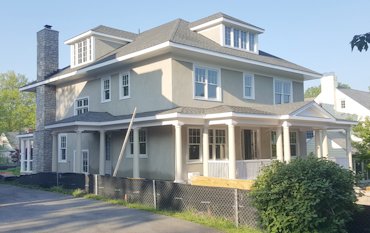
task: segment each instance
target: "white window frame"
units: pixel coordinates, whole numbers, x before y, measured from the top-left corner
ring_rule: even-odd
[[[224,128],[211,128],[213,129],[209,129],[208,136],[209,134],[209,145],[207,146],[212,146],[212,153],[213,151],[212,155],[210,150],[209,152],[209,157],[212,157],[208,159],[214,161],[223,161],[228,160],[228,133],[226,129]],[[217,159],[216,156],[216,147],[217,145],[221,145],[223,143],[216,143],[216,132],[217,130],[224,131],[225,135],[225,140],[224,144],[225,148],[224,155],[225,153],[225,158]],[[212,131],[212,141],[211,143],[210,137],[210,133]]]
[[[101,102],[103,103],[111,101],[112,97],[112,87],[111,76],[107,76],[109,77],[105,77],[101,78]],[[105,89],[104,84],[104,82],[107,80],[109,80],[109,89]],[[105,99],[105,91],[108,90],[109,90],[109,99]]]
[[[220,102],[223,100],[222,99],[221,92],[222,94],[221,87],[221,70],[218,68],[211,67],[202,65],[193,65],[193,99],[199,100],[214,101]],[[195,78],[196,73],[195,70],[198,69],[205,69],[206,72],[204,73],[206,74],[205,81],[204,86],[205,84],[205,95],[204,97],[196,96],[196,76]],[[216,98],[209,98],[208,95],[208,72],[209,70],[216,71],[217,73],[217,81],[216,94]]]
[[[223,25],[222,30],[223,46],[243,51],[254,53],[258,53],[258,33],[247,30],[237,27],[235,27],[227,25]],[[234,30],[238,30],[239,32],[238,47],[235,46],[234,39]],[[226,27],[230,28],[230,45],[226,44]],[[254,35],[253,40],[254,38],[254,43],[253,50],[250,50],[250,34],[253,33]],[[241,35],[242,33],[246,33],[246,41],[245,48],[242,47],[242,42]]]
[[[143,129],[139,129],[139,150],[140,150],[140,143],[145,143],[145,149],[146,153],[144,154],[140,154],[140,151],[139,153],[139,158],[148,158],[148,130],[145,128],[141,128]],[[134,152],[133,132],[133,130],[131,130],[129,137],[129,145],[126,158],[133,158],[133,153],[131,153],[131,149]],[[140,142],[140,132],[144,132],[145,134],[145,142]]]
[[[340,102],[341,109],[345,109],[346,107],[346,100],[345,99],[341,99]]]
[[[79,109],[83,109],[87,108],[87,112],[89,112],[89,96],[85,96],[87,97],[81,97],[76,99],[74,103],[74,115],[78,115],[78,111]],[[78,107],[78,106],[77,102],[81,100],[85,100],[83,99],[87,99],[88,104],[86,105],[88,106],[84,106]]]
[[[187,130],[187,146],[186,150],[187,158],[187,163],[191,164],[192,163],[201,163],[202,161],[203,156],[202,133],[202,129],[199,127],[188,127]],[[190,130],[193,129],[199,130],[200,134],[200,139],[199,144],[195,143],[190,143],[189,136],[190,138]],[[189,149],[190,145],[199,145],[199,159],[190,159]]]
[[[298,131],[293,130],[289,132],[289,137],[291,137],[291,134],[295,134],[296,140],[295,144],[294,142],[293,144],[291,138],[289,138],[290,143],[290,147],[293,146],[297,147],[296,148],[296,154],[294,155],[293,156],[292,151],[290,148],[291,152],[291,156],[293,157],[297,157],[298,156],[300,152],[299,151],[299,135]]]
[[[289,103],[293,103],[294,102],[293,97],[293,84],[292,80],[285,79],[279,78],[273,78],[273,102],[276,106],[277,102],[276,104],[276,98],[275,96],[276,92],[275,88],[276,84],[276,82],[282,82],[282,85],[285,81],[285,83],[289,82],[290,84],[290,99]],[[284,92],[282,92],[282,99],[283,97],[282,101],[284,98]],[[279,104],[284,104],[284,101],[283,101]],[[284,89],[283,86],[282,89]]]
[[[246,99],[255,99],[255,78],[254,74],[245,72],[243,74],[243,97]],[[251,91],[251,95],[249,96],[247,96],[245,92],[246,82],[245,83],[246,76],[252,77],[251,78],[251,87],[250,85]]]
[[[58,162],[61,163],[66,163],[67,161],[68,144],[68,139],[67,134],[59,134],[58,137]],[[65,147],[62,147],[62,137],[65,137]],[[62,159],[62,149],[66,150],[65,151],[65,159]]]
[[[70,48],[71,54],[71,68],[79,66],[92,62],[95,58],[95,51],[94,53],[95,45],[95,39],[92,35],[91,37],[85,38],[76,42],[71,45],[71,50]],[[80,63],[78,62],[79,58],[78,59],[79,51],[79,44],[85,42],[86,42],[86,59],[84,62],[83,57],[84,57],[82,53],[82,60]],[[83,50],[81,49],[82,50],[81,52],[83,53]]]
[[[125,99],[130,98],[131,94],[131,83],[130,78],[131,80],[130,73],[129,71],[125,72],[120,72],[119,75],[119,93],[120,99]],[[123,82],[123,76],[124,76],[127,75],[128,77],[128,84],[126,85],[128,88],[128,95],[126,96],[124,96],[123,86],[124,88],[124,86],[122,82]]]

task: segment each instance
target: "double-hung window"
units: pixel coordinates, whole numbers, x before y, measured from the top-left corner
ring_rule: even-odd
[[[255,50],[255,34],[251,32],[249,32],[249,51],[250,51],[254,52]]]
[[[101,101],[103,102],[107,102],[111,100],[111,77],[101,78]]]
[[[199,161],[201,157],[201,130],[198,128],[189,128],[188,131],[188,161]]]
[[[67,152],[67,135],[65,134],[59,134],[59,151],[58,151],[59,162],[66,162]]]
[[[291,81],[287,81],[279,80],[275,79],[274,86],[275,104],[279,104],[288,103],[292,102],[292,85]]]
[[[237,29],[234,28],[233,31],[234,47],[239,48],[240,43],[239,39],[240,41],[240,33],[241,31]]]
[[[144,156],[148,155],[147,154],[147,130],[145,129],[140,129],[139,132],[139,155]],[[129,136],[130,148],[130,154],[133,155],[134,153],[134,140],[133,131],[131,131]]]
[[[272,159],[276,159],[277,157],[277,138],[276,131],[271,131],[271,157]]]
[[[297,156],[297,132],[290,132],[290,148],[291,156]]]
[[[254,76],[253,74],[245,73],[244,72],[243,83],[244,88],[243,92],[244,98],[250,99],[254,99]]]
[[[80,98],[75,101],[75,115],[79,115],[85,113],[89,111],[89,98],[87,97],[83,97],[85,98]]]
[[[222,160],[227,159],[226,148],[226,131],[222,129],[210,129],[209,132],[209,159],[214,160]]]
[[[220,97],[220,90],[219,71],[216,69],[201,67],[195,66],[194,71],[194,76],[195,74],[194,81],[194,95],[196,99],[213,100],[217,100],[218,102],[221,98]]]
[[[231,46],[231,27],[227,27],[226,25],[225,30],[225,45],[230,46]]]
[[[120,99],[130,98],[130,73],[128,72],[123,72],[125,73],[120,73],[120,79],[119,77],[120,86],[119,84],[120,92]]]

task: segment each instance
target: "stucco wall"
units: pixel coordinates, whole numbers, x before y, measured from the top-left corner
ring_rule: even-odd
[[[296,102],[304,101],[304,87],[303,82],[298,82],[294,81],[292,82],[293,84],[293,101]]]
[[[221,39],[224,38],[221,36],[222,30],[223,24],[222,26],[221,24],[201,31],[199,31],[199,35],[200,34],[212,40],[221,45],[223,43]]]

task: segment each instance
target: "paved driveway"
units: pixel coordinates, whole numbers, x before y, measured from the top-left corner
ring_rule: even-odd
[[[182,233],[195,232],[207,232],[212,233],[217,231],[197,224],[173,218],[137,210],[109,204],[98,201],[72,197],[67,195],[23,188],[7,185],[0,184],[0,232],[51,232],[55,233],[64,232],[87,232],[91,233],[98,232],[119,232],[138,233],[143,232],[147,233],[156,232]]]

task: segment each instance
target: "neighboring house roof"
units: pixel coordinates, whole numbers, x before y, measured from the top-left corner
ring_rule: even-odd
[[[100,25],[94,28],[90,30],[93,31],[109,35],[113,36],[120,37],[133,40],[136,38],[137,34],[130,32],[114,28],[105,26],[104,25]]]
[[[253,27],[257,28],[261,30],[265,30],[261,28],[254,25],[253,25],[241,20],[228,15],[221,12],[219,12],[201,19],[195,21],[189,24],[189,27],[192,28],[197,26],[208,22],[219,18],[223,18],[227,19],[240,23]]]
[[[190,30],[190,23],[182,19],[178,19],[148,30],[138,34],[132,42],[120,47],[113,51],[99,58],[94,62],[73,68],[67,67],[60,70],[49,78],[60,76],[66,74],[109,61],[114,60],[120,57],[152,47],[166,42],[170,42],[189,47],[231,56],[235,57],[263,63],[269,65],[273,65],[298,71],[308,73],[314,76],[321,76],[321,74],[307,68],[303,67],[260,50],[258,54],[248,52],[222,46],[208,38],[196,32]],[[109,30],[108,27],[100,26],[96,30]]]
[[[370,110],[370,92],[367,92],[358,90],[350,89],[346,89],[338,88],[339,92],[340,91],[354,100],[363,106]]]

